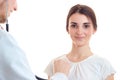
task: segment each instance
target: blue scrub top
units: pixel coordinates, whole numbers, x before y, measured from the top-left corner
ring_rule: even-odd
[[[26,56],[24,52],[19,46],[16,41],[9,33],[4,30],[1,30],[0,28],[0,80],[36,80],[35,76],[31,70],[28,63]]]

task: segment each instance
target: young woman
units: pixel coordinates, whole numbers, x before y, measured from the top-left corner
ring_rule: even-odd
[[[97,28],[97,24],[96,17],[94,12],[89,6],[77,4],[78,5],[73,6],[70,10],[67,17],[66,29],[72,40],[72,48],[70,52],[55,59],[51,61],[45,70],[46,74],[47,73],[49,80],[53,74],[54,76],[54,61],[57,60],[61,59],[69,63],[70,65],[70,69],[68,75],[68,80],[114,80],[114,75],[115,71],[112,67],[110,63],[107,60],[100,57],[94,54],[93,53],[90,48],[89,43],[91,36],[96,33]]]

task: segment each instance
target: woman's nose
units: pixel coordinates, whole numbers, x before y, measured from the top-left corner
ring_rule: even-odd
[[[77,34],[81,34],[83,31],[81,27],[78,27],[77,30]]]

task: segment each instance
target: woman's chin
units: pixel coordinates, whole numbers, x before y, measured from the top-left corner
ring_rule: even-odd
[[[76,47],[80,47],[84,46],[84,43],[80,42],[74,42],[74,44]]]

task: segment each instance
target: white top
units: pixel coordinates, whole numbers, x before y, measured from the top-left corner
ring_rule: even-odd
[[[65,56],[67,55],[64,55],[58,58],[68,61],[70,63],[71,67],[68,77],[68,80],[104,80],[110,75],[115,73],[115,71],[111,65],[107,60],[97,56],[98,55],[93,55],[82,61],[78,62],[72,62]],[[46,72],[48,76],[53,76],[53,70],[54,72],[53,66],[54,60],[52,60],[49,64],[45,70],[45,72]]]
[[[0,80],[36,80],[35,75],[32,73],[27,60],[26,57],[26,56],[22,49],[19,47],[17,43],[14,39],[9,33],[5,31],[0,29]]]

